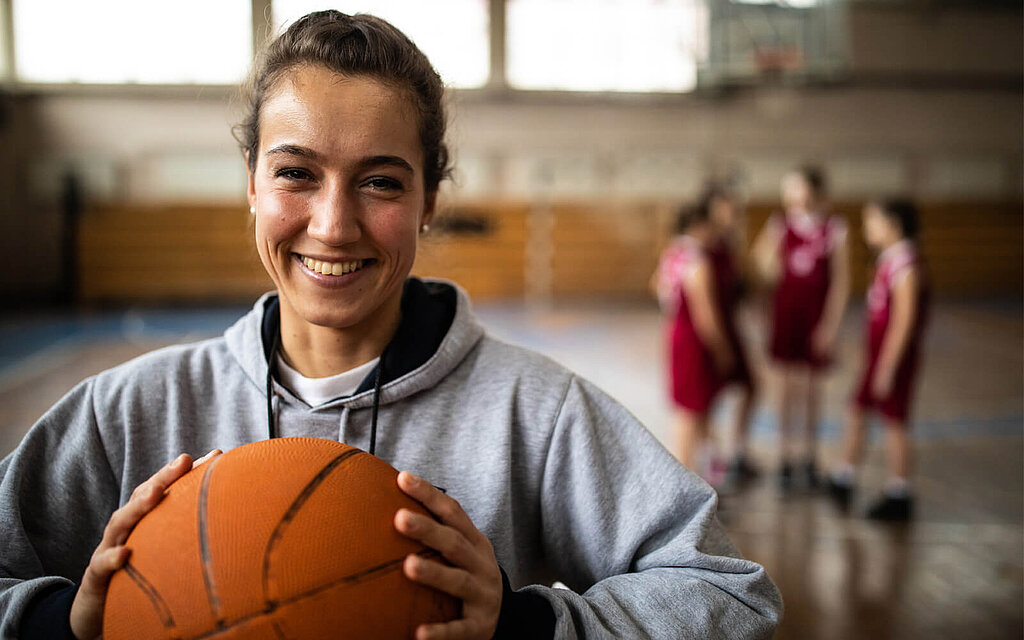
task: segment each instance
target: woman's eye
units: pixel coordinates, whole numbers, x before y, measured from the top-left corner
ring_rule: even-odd
[[[402,184],[398,181],[392,178],[384,177],[375,177],[366,181],[364,184],[368,187],[375,191],[390,192],[398,191],[402,190]]]
[[[311,179],[311,174],[307,171],[303,169],[293,168],[288,168],[284,169],[281,169],[275,172],[275,177],[282,178],[292,181],[298,181]]]

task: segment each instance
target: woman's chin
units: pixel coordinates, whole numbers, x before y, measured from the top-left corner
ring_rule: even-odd
[[[306,324],[320,327],[341,330],[348,329],[365,324],[367,319],[373,313],[354,309],[309,309],[299,315]]]

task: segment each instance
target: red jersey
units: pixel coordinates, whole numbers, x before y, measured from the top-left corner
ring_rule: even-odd
[[[783,362],[794,362],[820,366],[827,363],[814,354],[811,345],[811,336],[822,315],[831,283],[831,258],[835,247],[845,241],[847,230],[845,221],[837,216],[814,216],[803,214],[775,215],[768,223],[778,226],[780,247],[781,277],[774,294],[770,351],[773,358]]]
[[[866,334],[867,362],[856,397],[856,402],[863,407],[876,409],[884,415],[902,422],[906,421],[920,359],[921,346],[928,313],[930,293],[923,262],[914,244],[908,241],[901,241],[882,252],[878,258],[875,274],[866,298]],[[870,392],[878,359],[889,324],[892,308],[892,290],[912,268],[918,271],[918,284],[916,314],[912,321],[907,345],[896,367],[891,391],[886,398],[877,398]]]
[[[677,238],[664,252],[659,269],[658,289],[663,308],[675,314],[669,333],[671,383],[672,399],[680,406],[699,412],[706,411],[715,395],[726,383],[736,381],[750,385],[750,375],[734,319],[738,288],[737,276],[729,247],[720,242],[707,249],[691,237],[683,235]],[[689,303],[683,290],[684,280],[691,278],[698,267],[705,263],[711,268],[714,282],[714,302],[717,308],[717,314],[724,322],[723,330],[736,355],[738,365],[729,376],[723,377],[716,371],[710,352],[701,340],[694,323]]]

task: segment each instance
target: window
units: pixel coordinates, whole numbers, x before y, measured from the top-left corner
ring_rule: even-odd
[[[507,76],[511,86],[522,89],[651,92],[686,92],[696,88],[698,64],[707,56],[707,18],[704,0],[507,0]]]
[[[413,40],[429,58],[446,84],[453,87],[470,88],[483,86],[487,81],[489,70],[488,0],[358,0],[325,2],[321,0],[273,0],[273,22],[275,27],[282,28],[309,12],[326,8],[333,8],[348,13],[369,13],[389,21]]]
[[[141,2],[137,0],[13,0],[13,28],[15,43],[16,76],[23,82],[63,83],[165,83],[234,84],[244,77],[252,57],[252,24],[250,0],[175,0],[171,2]]]
[[[822,0],[730,0],[736,4],[771,5],[793,8],[806,8],[815,7],[820,4],[822,4]]]
[[[9,79],[9,71],[7,31],[6,25],[4,21],[3,11],[0,7],[0,83]]]

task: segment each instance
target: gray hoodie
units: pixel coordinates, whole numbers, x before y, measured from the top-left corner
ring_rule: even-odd
[[[543,356],[489,337],[474,317],[466,296],[445,283],[410,281],[426,292],[449,295],[453,317],[448,326],[433,327],[439,342],[416,367],[384,382],[380,389],[375,454],[397,468],[419,474],[457,499],[479,530],[489,538],[512,589],[543,599],[554,610],[556,638],[769,638],[782,613],[781,597],[761,566],[741,559],[717,520],[715,491],[674,459],[633,416],[599,389]],[[275,381],[267,403],[268,357],[265,316],[276,297],[268,294],[220,338],[153,352],[83,381],[45,414],[0,468],[0,637],[16,637],[18,622],[36,596],[80,579],[110,514],[127,501],[133,489],[181,451],[195,456],[268,438],[268,419],[279,435],[325,437],[368,449],[374,392],[371,387],[312,409]],[[549,587],[557,579],[572,590]]]

